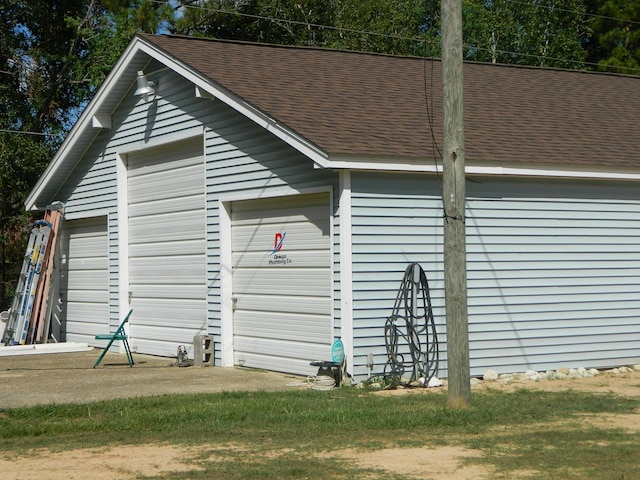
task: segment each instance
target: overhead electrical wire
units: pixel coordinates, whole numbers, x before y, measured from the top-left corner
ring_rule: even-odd
[[[65,135],[62,133],[47,133],[39,132],[27,131],[8,129],[0,129],[0,133],[22,134],[24,135],[45,136],[58,136]]]
[[[214,13],[233,15],[267,21],[322,29],[332,30],[346,33],[350,33],[417,42],[440,43],[421,37],[407,37],[400,35],[395,35],[369,31],[365,30],[358,30],[300,21],[260,15],[250,14],[222,9],[218,9],[199,5],[188,5],[182,4],[179,8],[198,10]],[[599,63],[553,57],[502,50],[493,49],[476,45],[464,44],[464,48],[468,50],[472,49],[477,50],[536,59],[537,60],[547,60],[572,64],[583,66],[622,69],[630,73],[640,73],[640,68],[618,66],[600,65]],[[640,22],[633,21],[600,15],[557,8],[558,10],[579,15],[587,15],[592,17],[601,18],[636,24],[640,24]],[[515,0],[507,0],[513,3],[535,7],[539,6],[530,3],[522,2]],[[164,4],[167,0],[148,0],[152,3]]]
[[[182,8],[205,11],[205,12],[232,15],[259,20],[264,20],[276,23],[284,23],[292,25],[331,30],[347,33],[361,34],[399,40],[424,41],[422,37],[407,37],[399,35],[388,34],[363,30],[359,30],[307,22],[253,14],[249,14],[236,11],[231,11],[223,9],[217,9],[204,6],[194,5],[182,5]],[[160,0],[148,0],[152,3],[162,4],[167,2]]]
[[[504,0],[506,1],[515,4],[537,8],[541,8],[549,10],[555,10],[566,13],[570,13],[589,17],[602,19],[615,21],[623,23],[627,23],[636,25],[640,25],[640,21],[625,19],[603,15],[586,12],[581,12],[560,7],[541,4],[535,4],[518,0]]]

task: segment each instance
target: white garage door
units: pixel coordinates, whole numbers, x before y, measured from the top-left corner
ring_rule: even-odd
[[[314,374],[318,369],[309,365],[309,361],[330,359],[330,345],[332,341],[331,320],[331,262],[330,239],[330,205],[328,193],[256,200],[233,203],[231,210],[233,262],[234,340],[234,363],[246,366],[299,374]]]
[[[109,332],[108,283],[108,256],[107,225],[105,216],[94,219],[66,221],[62,223],[61,235],[59,244],[61,265],[60,272],[60,297],[63,310],[61,320],[62,338],[70,342],[85,342],[91,345],[95,345],[94,335]],[[54,314],[52,328],[55,337],[57,315]]]
[[[178,345],[192,344],[194,335],[202,333],[207,327],[205,233],[204,167],[201,141],[190,141],[148,150],[128,157],[129,264],[131,307],[134,311],[130,333],[138,352],[166,356],[175,356]]]

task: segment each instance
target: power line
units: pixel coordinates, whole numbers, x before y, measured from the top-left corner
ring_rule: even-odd
[[[361,34],[399,40],[418,41],[425,42],[425,39],[420,37],[407,37],[399,35],[388,34],[363,30],[350,29],[342,27],[338,27],[329,25],[317,24],[301,21],[253,14],[249,14],[240,12],[195,5],[183,5],[183,8],[196,10],[200,10],[211,13],[217,13],[229,15],[235,15],[252,19],[269,21],[275,23],[284,23],[292,25],[316,28],[337,31],[343,33]],[[163,0],[148,0],[152,3],[163,4]]]
[[[245,13],[196,5],[187,5],[183,4],[182,8],[229,15],[234,15],[253,19],[306,27],[330,30],[346,33],[374,36],[399,40],[434,44],[439,42],[435,40],[430,41],[422,37],[409,37],[362,30],[350,29],[327,25],[317,24],[301,21]],[[593,62],[560,58],[503,50],[490,49],[476,45],[464,44],[464,48],[468,50],[472,49],[528,58],[571,64],[600,68],[622,70],[632,74],[640,73],[640,68],[614,65],[603,65]],[[582,12],[556,7],[537,5],[516,0],[506,0],[513,3],[533,7],[540,7],[578,14],[636,24],[640,25],[640,22],[633,21]],[[163,0],[150,0],[151,3],[164,4]]]
[[[567,13],[571,13],[590,17],[603,19],[632,24],[640,26],[640,21],[631,20],[608,16],[586,12],[581,12],[560,7],[546,5],[540,4],[534,4],[517,0],[505,0],[505,1],[516,4],[537,8],[543,8],[549,10],[554,10]]]
[[[61,133],[46,133],[40,132],[26,131],[7,129],[0,129],[0,133],[22,134],[26,135],[41,136],[59,136],[64,135]]]
[[[602,65],[598,63],[579,60],[575,60],[532,54],[495,49],[491,49],[486,47],[482,47],[475,45],[465,45],[465,49],[473,49],[506,55],[525,57],[540,60],[546,60],[586,66],[612,68],[628,71],[630,75],[633,72],[640,73],[640,68],[634,67],[627,67],[619,65]],[[515,66],[524,67],[533,65],[525,65],[519,64]]]

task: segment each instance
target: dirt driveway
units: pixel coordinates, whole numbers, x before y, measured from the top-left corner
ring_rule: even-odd
[[[116,353],[107,354],[98,368],[91,368],[99,355],[99,350],[81,352],[7,356],[0,357],[0,408],[6,408],[55,403],[90,402],[97,400],[177,393],[215,392],[237,390],[279,390],[291,388],[291,384],[300,381],[300,377],[244,368],[200,367],[182,367],[170,366],[176,359],[134,354],[135,366],[129,367],[124,356]]]

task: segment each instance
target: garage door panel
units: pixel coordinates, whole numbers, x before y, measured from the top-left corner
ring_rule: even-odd
[[[310,214],[315,211],[319,218],[326,218],[328,208],[329,204],[327,200],[328,193],[318,193],[316,194],[308,194],[295,196],[295,201],[288,204],[283,203],[284,197],[261,198],[234,203],[232,207],[232,211],[234,216],[234,221],[241,222],[249,218],[261,219],[282,216]],[[305,208],[302,213],[299,208]]]
[[[304,376],[313,376],[317,374],[318,368],[312,367],[308,361],[295,358],[289,358],[271,355],[264,355],[248,352],[237,352],[234,356],[234,364],[241,364],[246,367],[251,368],[258,368],[271,371],[289,373],[295,373]]]
[[[238,313],[234,318],[236,328],[235,331],[236,335],[241,336],[245,334],[249,334],[257,336],[261,338],[282,339],[300,341],[305,341],[318,336],[324,336],[326,332],[327,318],[312,315],[294,314],[286,314],[279,312],[270,313],[258,312],[236,312]]]
[[[174,251],[181,247],[183,241],[184,243],[200,240],[202,245],[204,242],[198,232],[191,229],[187,229],[185,228],[181,234],[179,231],[166,232],[159,236],[158,234],[148,230],[146,232],[140,231],[134,234],[131,238],[132,244],[131,242],[132,249],[140,245],[144,246],[148,244],[160,244],[170,242],[175,246]]]
[[[74,342],[85,342],[91,345],[97,345],[94,337],[97,333],[110,331],[108,279],[109,271],[107,225],[105,216],[91,219],[76,220],[63,222],[61,232],[60,255],[62,260],[60,268],[60,295],[63,301],[64,340]]]
[[[162,328],[174,328],[178,330],[187,330],[190,337],[190,343],[192,343],[194,334],[202,333],[201,330],[206,326],[206,322],[201,313],[202,309],[207,307],[204,301],[196,302],[192,301],[178,300],[172,298],[163,300],[155,301],[144,299],[139,300],[135,311],[135,328],[144,327],[151,329],[155,327]],[[155,337],[148,337],[152,339]]]
[[[130,200],[135,203],[143,203],[149,201],[157,202],[163,200],[178,197],[187,197],[200,194],[200,189],[198,186],[198,181],[202,174],[202,167],[199,163],[190,167],[159,174],[141,176],[131,180],[129,184],[134,194]]]
[[[132,294],[131,303],[134,313],[131,324],[132,343],[142,353],[175,356],[177,345],[192,343],[194,335],[207,331],[207,312],[204,171],[202,145],[200,141],[183,142],[130,155],[128,161],[129,257],[129,288]]]
[[[104,285],[106,285],[107,267],[106,264],[103,269],[80,269],[72,270],[72,274],[68,276],[66,280],[69,290],[79,289],[80,290],[91,289],[104,291]]]
[[[78,256],[73,256],[74,262],[83,259],[89,259],[102,258],[105,256],[104,245],[104,237],[96,238],[93,234],[92,236],[79,238],[72,236],[69,240],[69,245],[68,250],[78,252]]]
[[[135,281],[129,283],[132,289],[139,298],[143,295],[136,288],[144,288],[147,293],[153,291],[165,293],[169,292],[169,296],[172,297],[171,288],[185,286],[193,288],[202,287],[197,290],[204,290],[200,274],[196,272],[190,276],[186,275],[181,275],[179,284],[176,283],[176,275],[172,275],[171,272],[165,272],[158,269],[158,273],[148,272],[148,276],[137,275]]]
[[[325,312],[330,305],[330,300],[325,296],[315,298],[307,296],[298,297],[286,294],[281,291],[276,294],[270,295],[258,295],[236,296],[236,311],[254,311],[258,312],[262,311],[288,313],[315,314],[318,312]]]
[[[233,295],[235,299],[234,326],[234,358],[247,366],[309,375],[314,369],[308,365],[310,361],[330,358],[331,331],[332,267],[331,252],[329,194],[299,195],[274,199],[262,199],[235,203],[231,206],[233,283]],[[279,251],[274,252],[275,243],[282,240]]]
[[[135,289],[137,293],[141,298],[159,300],[170,298],[177,301],[184,300],[202,300],[206,294],[206,289],[203,285],[195,283],[191,285],[177,285],[168,283],[167,285],[160,285],[153,283],[147,284],[136,284]]]
[[[202,239],[202,233],[204,221],[204,216],[203,209],[195,212],[184,212],[180,215],[165,215],[161,212],[155,215],[137,218],[138,217],[130,218],[129,236],[129,240],[132,245],[163,241],[178,242]]]
[[[189,338],[189,335],[179,329],[175,330],[163,330],[153,331],[143,330],[139,332],[132,332],[131,335],[136,337],[135,346],[131,346],[138,352],[147,352],[154,351],[153,355],[176,358],[177,352],[177,346],[182,345],[187,347],[188,354],[192,356],[193,349],[191,345],[193,341],[193,337]],[[171,363],[167,361],[168,366]]]
[[[70,258],[68,261],[68,267],[76,272],[83,271],[90,273],[92,271],[98,272],[102,272],[107,269],[108,265],[108,259],[104,256],[94,256],[96,257]]]
[[[259,368],[303,375],[313,375],[317,373],[317,368],[310,365],[311,361],[330,358],[330,346],[325,347],[312,343],[303,343],[296,341],[275,340],[250,337],[236,337],[234,341],[235,354],[233,362],[243,364],[247,367]]]
[[[165,271],[182,276],[190,276],[194,273],[202,273],[202,255],[175,255],[171,256],[143,257],[133,259],[129,266],[137,270],[136,276],[147,277],[152,276]]]
[[[314,297],[319,296],[329,296],[331,292],[331,286],[327,281],[327,277],[330,272],[329,269],[287,269],[271,270],[266,272],[257,270],[238,272],[237,283],[235,283],[236,278],[234,274],[234,292],[240,295],[254,294],[269,295],[284,292],[290,295],[296,294]]]
[[[104,316],[97,317],[95,313],[104,311],[104,302],[96,301],[91,302],[79,300],[72,300],[67,303],[67,320],[75,321],[78,324],[71,330],[76,331],[80,331],[84,328],[86,323],[96,324],[108,330],[109,326],[108,318]]]
[[[130,253],[134,258],[155,257],[160,257],[172,255],[176,253],[176,242],[156,242],[152,243],[130,245],[129,249]],[[181,254],[186,256],[195,255],[200,256],[205,247],[205,241],[199,238],[191,240],[184,240],[180,242],[179,246]]]
[[[237,336],[234,340],[234,345],[238,353],[243,352],[259,352],[274,353],[279,356],[289,359],[310,359],[310,361],[330,358],[331,345],[323,346],[312,342],[288,341],[277,340],[269,338]]]
[[[184,196],[182,200],[182,204],[176,202],[174,197],[135,204],[129,207],[129,218],[142,217],[149,214],[150,211],[157,215],[161,212],[164,215],[174,215],[178,217],[184,215],[185,211],[198,211],[201,207],[201,197],[198,193],[190,196]]]
[[[108,334],[113,332],[108,325],[106,325],[104,321],[100,322],[92,322],[89,318],[82,322],[78,322],[78,326],[74,333],[77,335],[92,337],[101,334]],[[98,341],[94,341],[94,345],[102,345]],[[80,321],[80,318],[76,319]]]
[[[103,305],[108,303],[109,296],[107,290],[98,290],[89,285],[85,284],[80,288],[74,288],[67,290],[66,299],[67,302],[83,304],[98,304]],[[105,322],[105,319],[101,320]]]
[[[177,142],[172,145],[167,145],[160,148],[150,149],[136,153],[134,163],[130,155],[128,166],[128,178],[134,181],[141,176],[151,179],[154,175],[161,174],[170,174],[193,165],[192,158],[197,157],[201,157],[203,148],[199,142]],[[171,164],[162,161],[165,159],[171,159]]]

